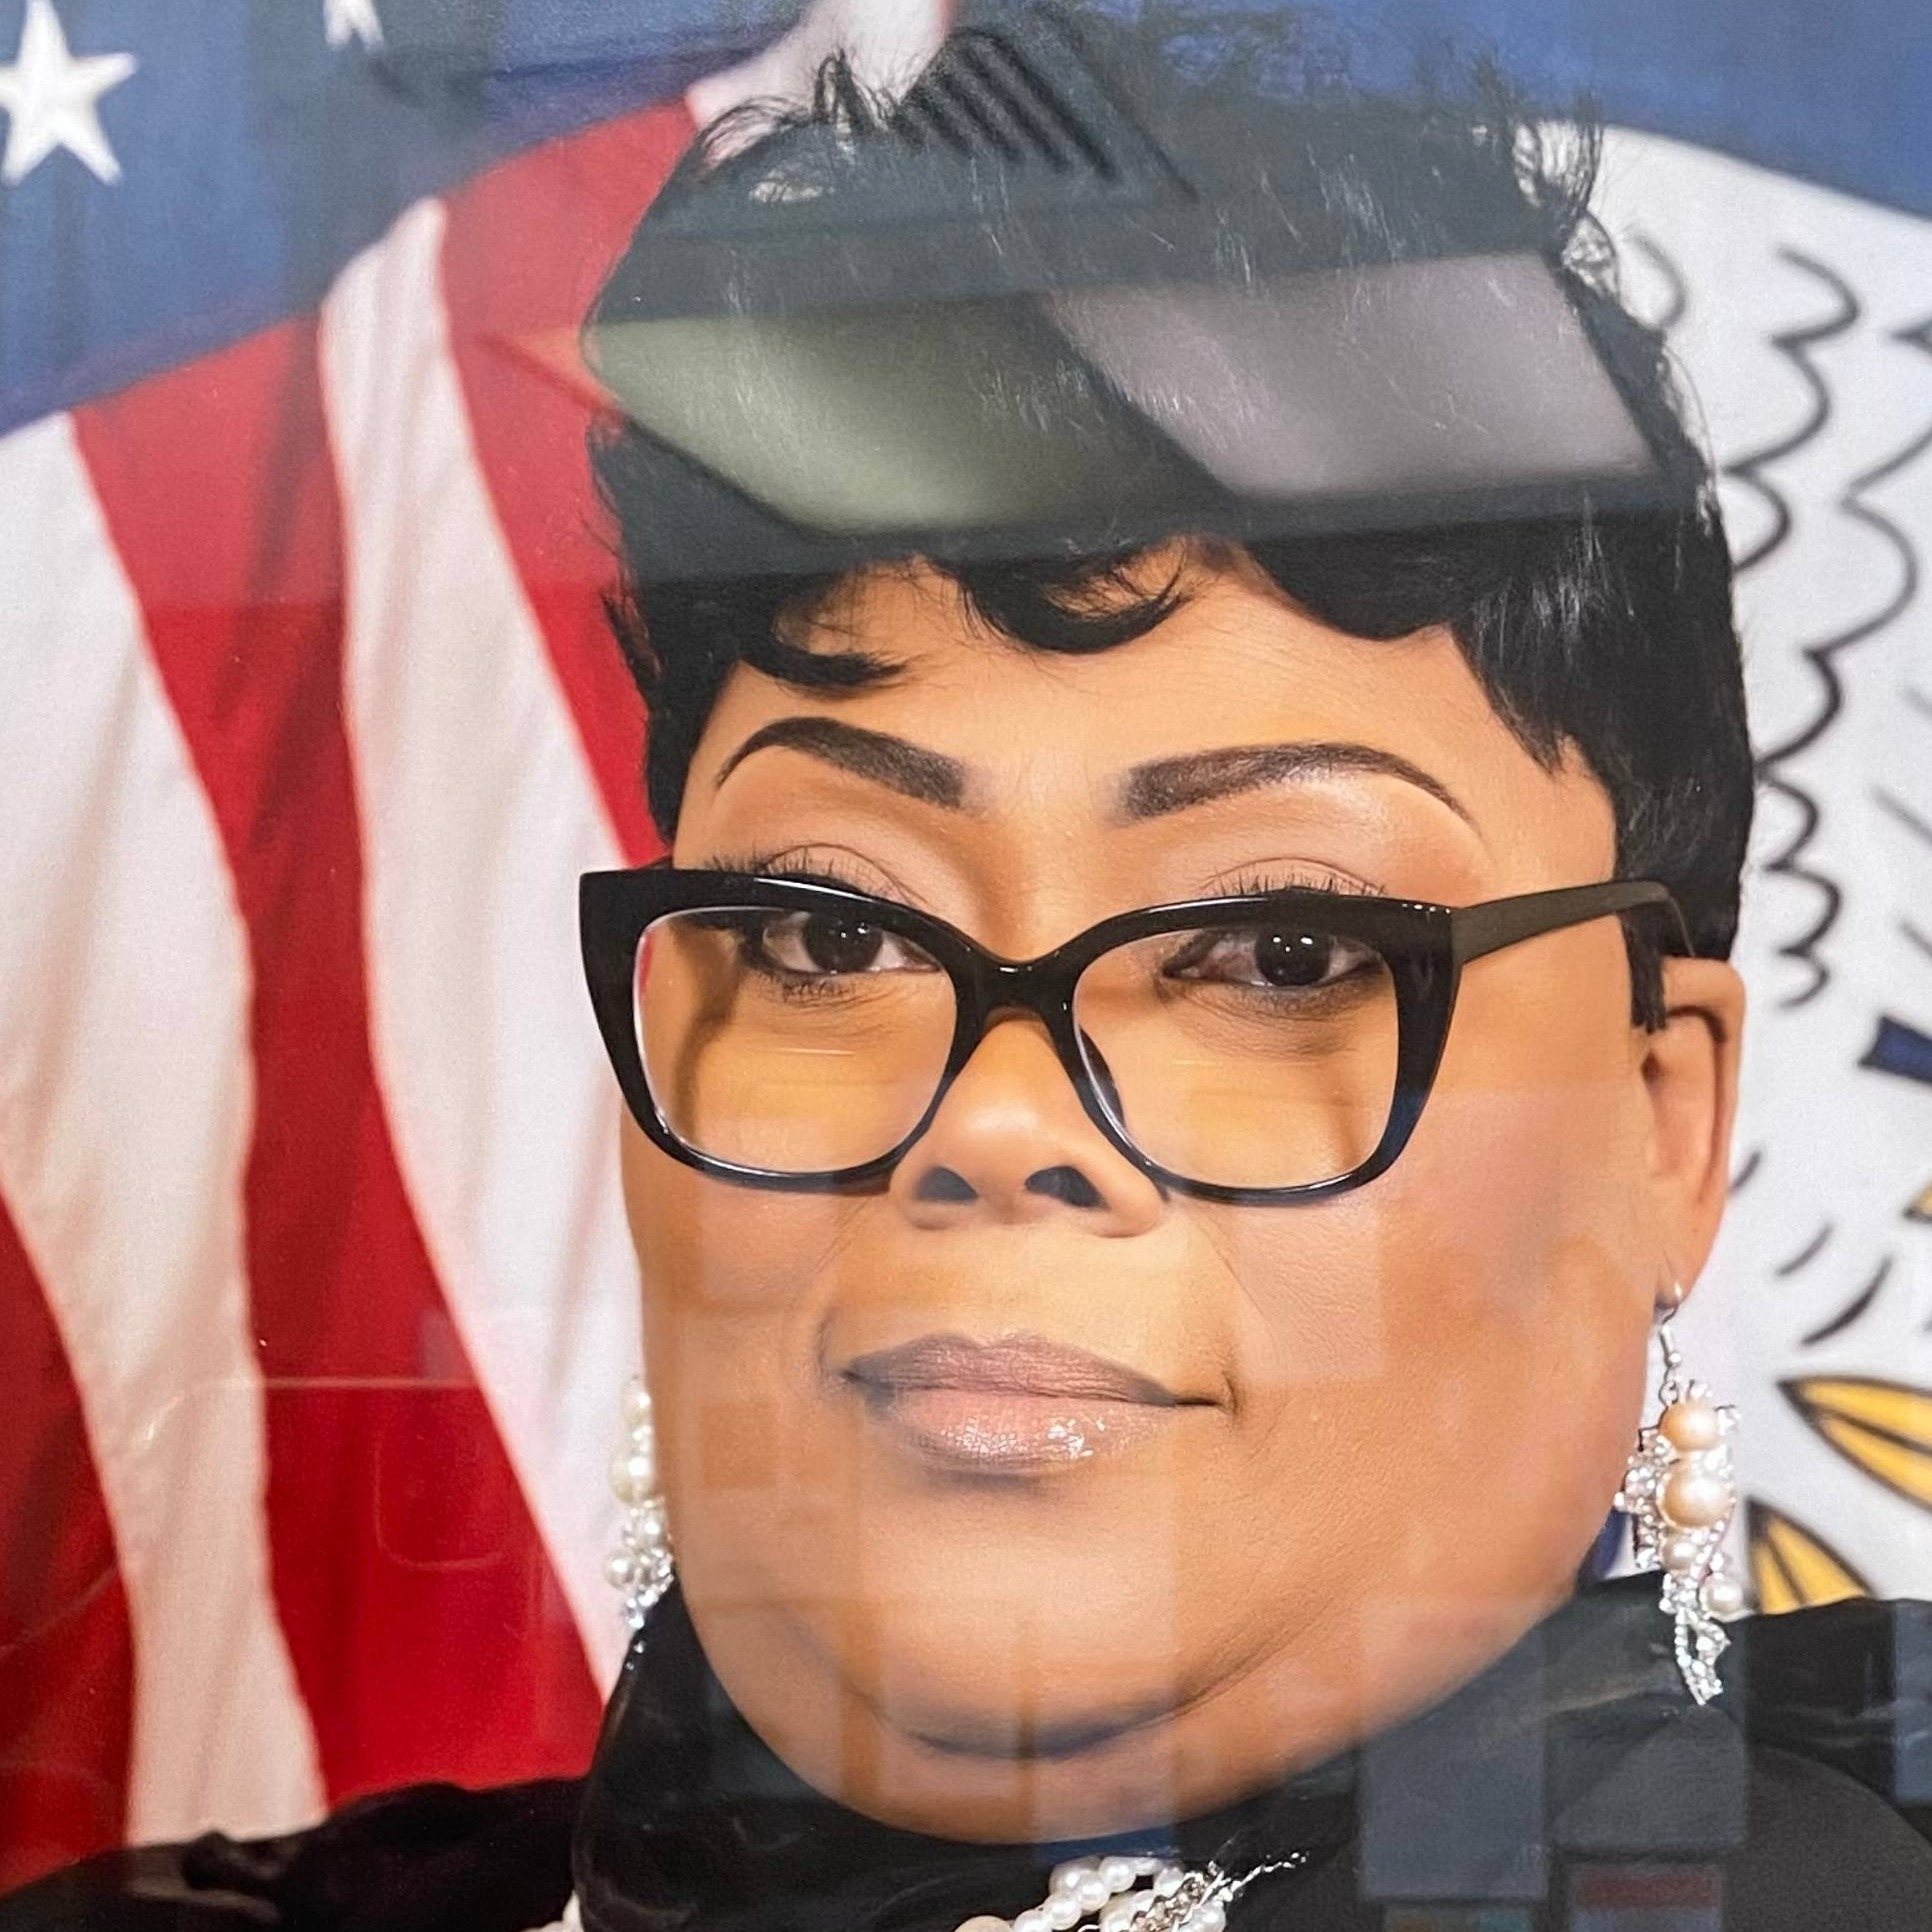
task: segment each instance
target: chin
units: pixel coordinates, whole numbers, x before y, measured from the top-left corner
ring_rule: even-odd
[[[1143,1722],[1189,1695],[1186,1655],[1193,1646],[1178,1607],[1180,1566],[1059,1548],[1032,1562],[1007,1549],[991,1562],[984,1546],[949,1564],[921,1562],[919,1537],[907,1536],[841,1603],[825,1606],[861,1695],[887,1713],[895,1727],[956,1749],[1009,1748],[1021,1737],[1045,1754]]]
[[[1177,1817],[1200,1813],[1233,1793],[1192,1785],[1163,1739],[1129,1732],[1112,1745],[1065,1757],[1011,1756],[968,1762],[951,1753],[921,1755],[901,1745],[883,1755],[889,1776],[849,1780],[838,1796],[850,1807],[898,1828],[956,1840],[988,1842],[1050,1842],[1108,1835],[1145,1826],[1165,1827]]]

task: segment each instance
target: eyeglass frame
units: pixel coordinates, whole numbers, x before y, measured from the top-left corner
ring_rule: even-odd
[[[1681,953],[1691,950],[1682,915],[1667,886],[1652,880],[1613,880],[1512,895],[1463,906],[1301,888],[1173,902],[1114,913],[1031,960],[1006,959],[936,915],[843,885],[807,879],[670,866],[662,861],[643,867],[585,872],[579,882],[579,937],[593,1010],[627,1106],[642,1131],[664,1154],[716,1179],[774,1191],[836,1193],[867,1190],[893,1170],[927,1130],[997,1014],[1026,1013],[1040,1020],[1088,1118],[1123,1157],[1161,1186],[1197,1198],[1242,1205],[1309,1205],[1366,1185],[1392,1167],[1415,1131],[1440,1067],[1465,966],[1498,950],[1604,917],[1659,910],[1668,916]],[[1368,1157],[1341,1175],[1276,1188],[1203,1181],[1166,1167],[1139,1148],[1110,1108],[1081,1044],[1073,1004],[1078,981],[1094,960],[1122,945],[1195,926],[1262,924],[1261,914],[1286,922],[1305,916],[1312,930],[1370,946],[1389,970],[1396,1002],[1397,1055],[1387,1124]],[[916,945],[949,975],[956,1009],[953,1039],[930,1101],[915,1125],[887,1153],[850,1167],[796,1173],[748,1166],[704,1153],[678,1136],[659,1111],[646,1069],[635,1014],[637,945],[652,923],[671,914],[706,911],[840,912]]]

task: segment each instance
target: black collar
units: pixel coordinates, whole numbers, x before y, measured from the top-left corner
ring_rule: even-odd
[[[1445,1701],[1362,1744],[1233,1805],[1107,1842],[1239,1870],[1301,1850],[1310,1876],[1350,1846],[1363,1889],[1381,1896],[1519,1898],[1540,1893],[1551,1858],[1606,1857],[1633,1846],[1661,1858],[1724,1859],[1745,1845],[1748,1752],[1765,1742],[1824,1758],[1932,1827],[1901,1802],[1898,1766],[1932,1767],[1932,1698],[1901,1677],[1901,1658],[1932,1676],[1932,1606],[1856,1602],[1733,1624],[1724,1696],[1700,1710],[1679,1681],[1654,1576],[1588,1585]],[[630,1651],[587,1785],[574,1848],[575,1879],[588,1932],[658,1932],[687,1924],[711,1932],[893,1932],[899,1927],[946,1928],[975,1912],[1010,1914],[1042,1897],[1047,1870],[1082,1844],[965,1845],[881,1826],[823,1798],[788,1770],[743,1722],[709,1668],[675,1590]]]

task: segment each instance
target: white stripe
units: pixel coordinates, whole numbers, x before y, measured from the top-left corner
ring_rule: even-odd
[[[618,1438],[620,1385],[639,1359],[636,1265],[622,1218],[616,1166],[618,1099],[591,1017],[575,944],[575,881],[582,870],[621,862],[543,642],[486,495],[450,350],[438,268],[445,215],[440,203],[421,203],[343,274],[323,308],[322,367],[350,559],[345,700],[364,844],[372,1042],[401,1168],[451,1309],[558,1570],[601,1683],[614,1676],[624,1633],[601,1564],[616,1524],[602,1476]]]
[[[240,1209],[253,1103],[245,941],[212,815],[147,652],[136,597],[113,550],[68,418],[55,416],[0,441],[0,730],[0,1185],[42,1283],[75,1377],[129,1597],[137,1674],[128,1830],[134,1839],[179,1837],[213,1825],[240,1831],[282,1830],[313,1818],[322,1802],[313,1738],[272,1602],[265,1531],[262,1384],[251,1350]]]
[[[809,95],[820,64],[833,53],[845,51],[862,80],[891,94],[903,91],[928,62],[946,33],[951,9],[948,0],[815,0],[795,26],[761,53],[735,67],[703,77],[688,88],[684,102],[699,128],[731,109],[754,100],[799,100]]]

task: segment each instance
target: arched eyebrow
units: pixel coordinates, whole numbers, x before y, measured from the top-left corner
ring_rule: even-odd
[[[1291,741],[1265,745],[1222,747],[1156,759],[1130,767],[1120,778],[1113,818],[1117,824],[1138,823],[1248,791],[1355,771],[1391,777],[1423,791],[1481,833],[1469,811],[1442,781],[1397,754],[1353,741]],[[714,777],[714,788],[755,751],[777,746],[792,748],[915,800],[952,811],[968,811],[974,773],[963,761],[901,737],[822,716],[797,715],[771,721],[752,732],[721,764]]]
[[[1223,747],[1153,760],[1132,767],[1123,777],[1116,817],[1122,823],[1140,822],[1269,785],[1357,772],[1389,776],[1420,789],[1479,831],[1470,812],[1447,786],[1426,771],[1394,753],[1352,741],[1297,741],[1241,747]]]
[[[823,716],[797,715],[774,720],[753,731],[721,764],[714,778],[714,789],[752,753],[774,746],[790,747],[918,801],[954,811],[968,810],[968,769],[961,761],[892,734],[871,730]]]

